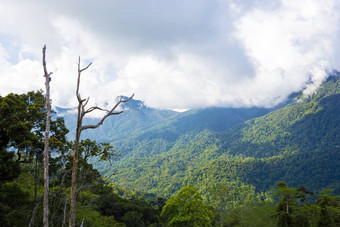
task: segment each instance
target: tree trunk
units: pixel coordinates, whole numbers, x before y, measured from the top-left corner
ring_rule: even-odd
[[[46,45],[43,48],[43,62],[44,72],[46,91],[46,106],[47,110],[46,123],[46,127],[44,139],[44,190],[43,211],[43,225],[44,227],[48,227],[48,220],[49,210],[48,203],[49,183],[49,153],[48,149],[49,145],[49,137],[50,125],[51,113],[50,92],[50,88],[49,84],[51,80],[50,75],[52,74],[47,72],[46,65],[45,57]]]
[[[27,226],[29,227],[34,226],[34,220],[37,209],[39,205],[39,202],[36,202],[32,212],[32,214],[29,225]]]
[[[78,75],[76,91],[76,95],[78,102],[78,106],[77,125],[76,134],[74,144],[74,148],[72,156],[73,160],[72,174],[71,187],[70,204],[70,208],[69,227],[74,227],[75,225],[76,208],[77,186],[77,182],[79,163],[78,165],[79,159],[79,144],[80,140],[81,132],[87,129],[93,129],[97,128],[102,125],[106,118],[113,115],[119,115],[124,111],[115,112],[116,108],[122,103],[128,102],[129,100],[133,98],[134,94],[129,98],[125,100],[121,97],[119,101],[115,104],[111,110],[106,110],[101,108],[97,106],[89,107],[91,108],[85,109],[85,108],[89,101],[90,96],[86,99],[82,99],[79,92],[81,73],[86,70],[90,67],[92,63],[88,64],[85,68],[80,68],[80,58],[79,56],[78,65]],[[107,112],[98,123],[94,125],[87,125],[83,126],[82,121],[85,115],[96,110]]]
[[[67,206],[67,197],[65,193],[65,198],[63,212],[63,216],[62,227],[64,227],[66,224],[66,220]]]
[[[76,207],[77,187],[77,178],[78,172],[79,152],[79,145],[80,133],[79,118],[78,121],[75,141],[74,143],[73,160],[71,187],[70,202],[70,209],[69,226],[71,227],[75,226],[75,217]]]

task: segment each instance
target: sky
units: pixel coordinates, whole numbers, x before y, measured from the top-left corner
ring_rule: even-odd
[[[42,48],[45,43],[47,47],[46,58],[48,71],[52,72],[51,93],[53,105],[70,109],[78,104],[75,94],[78,56],[83,67],[92,62],[90,68],[82,73],[80,91],[82,97],[91,97],[90,104],[108,108],[114,104],[117,96],[135,94],[135,99],[143,100],[148,107],[179,110],[212,106],[231,107],[273,106],[285,100],[289,94],[302,90],[307,94],[312,93],[326,78],[329,71],[340,69],[340,58],[336,56],[340,49],[340,1],[334,0],[164,0],[60,0],[56,1],[36,0],[0,0],[0,95],[4,96],[10,93],[22,93],[34,90],[45,89],[42,64]]]

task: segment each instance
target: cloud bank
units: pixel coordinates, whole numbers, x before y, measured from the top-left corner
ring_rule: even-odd
[[[290,93],[305,89],[305,93],[311,93],[326,78],[328,70],[338,69],[340,64],[336,54],[339,50],[340,24],[338,0],[321,1],[315,0],[297,1],[237,1],[201,0],[191,1],[135,0],[119,1],[72,1],[62,0],[52,3],[48,1],[34,0],[29,2],[22,0],[13,1],[3,0],[0,5],[0,96],[12,92],[25,92],[44,88],[44,81],[41,63],[41,50],[43,45],[47,43],[47,58],[48,70],[53,72],[51,87],[53,104],[62,107],[72,107],[76,106],[75,89],[78,56],[81,56],[82,65],[93,62],[93,66],[82,74],[81,93],[83,97],[91,96],[92,104],[107,105],[118,95],[136,94],[135,98],[143,100],[149,106],[159,108],[184,109],[212,106],[272,106],[284,100]]]

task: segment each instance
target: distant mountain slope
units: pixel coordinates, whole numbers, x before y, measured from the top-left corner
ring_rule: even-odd
[[[304,186],[310,190],[319,191],[326,187],[335,189],[337,194],[340,194],[340,147],[330,149],[318,150],[307,152],[291,154],[287,155],[275,156],[268,158],[243,158],[241,159],[221,158],[212,162],[188,175],[183,180],[184,184],[194,184],[204,192],[212,185],[219,184],[228,184],[228,182],[239,180],[247,184],[254,185],[258,191],[265,191],[274,187],[274,183],[280,181],[284,181],[289,185],[296,187]]]
[[[203,125],[201,120],[193,120],[195,116],[201,115],[213,119],[214,110],[210,109],[206,112],[191,113],[175,116],[136,135],[132,138],[114,142],[115,147],[125,153],[115,166],[98,166],[102,173],[108,174],[117,168],[121,173],[111,179],[115,183],[142,191],[152,192],[167,196],[173,193],[188,183],[192,183],[198,186],[203,193],[209,185],[229,180],[237,180],[254,185],[260,190],[267,190],[279,180],[284,180],[295,186],[304,185],[318,189],[329,186],[339,187],[339,177],[340,155],[340,84],[339,74],[332,76],[320,87],[316,93],[308,97],[298,96],[293,102],[282,108],[262,116],[236,125],[237,120],[226,127],[226,131],[221,131],[218,122],[222,125],[223,116],[228,116],[229,110],[219,115],[217,122],[207,124],[212,128]],[[202,121],[206,123],[210,121]]]
[[[132,99],[128,102],[121,105],[125,113],[107,118],[102,126],[94,130],[87,130],[82,133],[82,138],[90,138],[94,140],[101,141],[110,142],[121,139],[124,139],[130,136],[130,135],[146,129],[155,124],[166,119],[177,115],[178,113],[174,111],[168,110],[160,110],[146,107],[142,101]],[[76,113],[68,112],[59,108],[57,112],[64,117],[66,124],[70,131],[68,137],[72,140],[74,139],[76,124]],[[98,122],[98,119],[90,118],[84,119],[84,124],[93,124]]]
[[[264,108],[219,108],[215,107],[200,109],[195,109],[180,113],[170,110],[162,110],[146,107],[142,101],[132,99],[128,102],[121,105],[125,113],[107,118],[102,126],[94,130],[87,130],[82,133],[82,138],[90,138],[99,141],[112,142],[130,139],[130,141],[150,139],[163,138],[168,141],[173,142],[182,135],[192,132],[199,132],[203,130],[211,130],[217,132],[224,131],[232,127],[249,119],[264,115],[272,110]],[[76,114],[68,109],[57,108],[58,113],[64,117],[66,124],[70,131],[68,136],[72,141],[76,126]],[[98,119],[88,118],[84,120],[84,124],[93,124],[98,122]]]
[[[316,93],[306,98],[298,97],[294,103],[290,104],[284,108],[277,110],[266,115],[246,122],[233,130],[227,132],[222,135],[224,143],[223,148],[229,153],[235,155],[243,155],[255,157],[270,157],[275,155],[302,152],[306,152],[318,149],[332,148],[340,145],[340,92],[339,77],[332,77],[322,85]]]
[[[238,124],[255,117],[261,116],[271,111],[270,109],[262,108],[222,108],[212,107],[210,108],[189,110],[189,111],[179,114],[174,117],[167,119],[166,121],[160,122],[156,125],[146,130],[139,134],[136,134],[136,139],[141,140],[148,139],[163,138],[167,140],[174,141],[179,137],[187,133],[194,132],[199,132],[205,130],[210,130],[215,132],[219,132],[224,131]]]

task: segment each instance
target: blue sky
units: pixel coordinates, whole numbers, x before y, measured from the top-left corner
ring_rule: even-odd
[[[53,104],[62,107],[72,107],[76,105],[75,91],[77,60],[79,55],[84,65],[93,61],[91,68],[83,74],[81,89],[82,97],[91,96],[91,104],[104,105],[113,101],[116,96],[135,94],[136,99],[144,100],[147,105],[156,108],[185,109],[212,106],[272,106],[284,100],[290,93],[305,89],[305,93],[311,93],[327,77],[327,72],[333,69],[339,69],[340,61],[337,55],[339,51],[340,25],[340,2],[335,0],[311,0],[291,1],[256,0],[252,1],[228,0],[144,0],[104,0],[100,1],[82,0],[64,0],[54,1],[32,0],[1,0],[0,5],[0,96],[13,92],[20,93],[44,88],[43,70],[41,64],[41,52],[43,45],[47,44],[47,56],[48,70],[53,72],[51,87]]]

